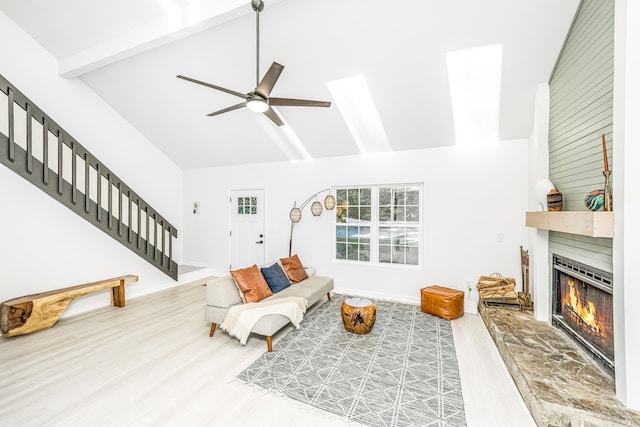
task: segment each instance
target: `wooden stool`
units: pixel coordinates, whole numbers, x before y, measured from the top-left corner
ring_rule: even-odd
[[[463,315],[464,311],[464,292],[440,286],[430,286],[421,289],[421,311],[449,320],[455,319]]]
[[[370,300],[361,298],[349,298],[344,301],[341,308],[341,312],[344,326],[347,331],[356,334],[366,334],[370,332],[376,320],[376,307]]]

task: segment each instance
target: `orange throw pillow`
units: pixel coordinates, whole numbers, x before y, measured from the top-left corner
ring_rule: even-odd
[[[281,259],[282,266],[286,274],[290,281],[294,284],[298,283],[308,278],[308,276],[301,262],[296,254],[289,258],[285,258]]]
[[[241,293],[244,303],[257,302],[272,295],[273,294],[256,264],[251,267],[233,271],[229,271]]]

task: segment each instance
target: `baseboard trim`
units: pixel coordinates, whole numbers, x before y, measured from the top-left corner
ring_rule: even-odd
[[[409,297],[401,295],[387,294],[389,293],[372,292],[362,291],[361,289],[339,288],[334,288],[334,292],[340,294],[352,296],[357,296],[381,300],[395,301],[415,305],[419,305],[420,303],[419,291],[418,291],[418,296],[414,297]]]

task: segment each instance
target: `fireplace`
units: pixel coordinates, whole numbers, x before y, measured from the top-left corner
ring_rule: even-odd
[[[553,308],[552,323],[566,332],[603,366],[613,374],[614,370],[613,296],[612,274],[603,271],[554,254],[553,259]]]

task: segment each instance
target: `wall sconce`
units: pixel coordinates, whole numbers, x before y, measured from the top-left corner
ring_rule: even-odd
[[[197,201],[196,200],[193,204],[193,214],[199,214],[199,202]]]
[[[291,228],[290,234],[289,255],[291,257],[292,247],[292,237],[295,224],[301,221],[302,217],[302,211],[308,204],[310,202],[315,199],[311,206],[311,212],[313,216],[320,216],[323,211],[323,206],[317,199],[318,195],[325,192],[329,192],[329,193],[324,200],[324,208],[332,211],[336,204],[335,197],[330,193],[330,188],[328,188],[315,193],[304,201],[299,208],[296,205],[296,201],[290,212]]]

